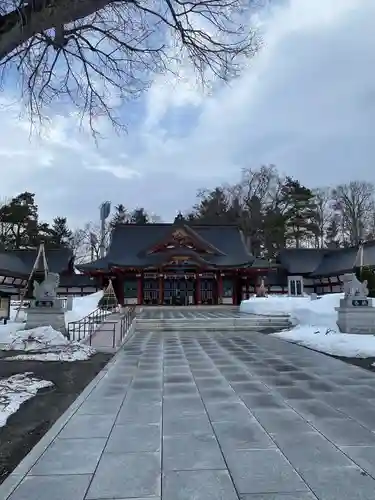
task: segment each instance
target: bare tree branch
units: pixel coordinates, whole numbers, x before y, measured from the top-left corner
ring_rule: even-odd
[[[17,72],[21,79],[21,87],[33,117],[41,118],[44,107],[59,101],[71,101],[77,109],[81,118],[88,117],[91,129],[95,131],[95,119],[99,116],[107,116],[115,126],[121,124],[115,113],[115,103],[139,96],[151,83],[155,73],[170,72],[177,74],[180,67],[189,62],[195,69],[197,77],[204,83],[216,78],[229,80],[238,74],[246,58],[251,57],[259,49],[259,40],[249,21],[254,0],[158,0],[56,0],[0,0],[0,62],[4,76]]]

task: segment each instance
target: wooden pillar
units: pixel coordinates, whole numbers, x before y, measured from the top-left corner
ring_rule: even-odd
[[[143,303],[143,277],[142,273],[138,273],[140,274],[137,274],[137,303],[138,305],[142,305]]]
[[[238,278],[237,274],[233,274],[232,283],[232,303],[233,305],[237,305],[237,294],[238,282]]]
[[[123,306],[124,304],[124,276],[122,273],[118,273],[120,274],[117,274],[116,285],[116,294],[119,305]]]
[[[201,278],[198,272],[196,275],[196,304],[199,305],[201,304]]]
[[[217,302],[218,304],[222,304],[223,302],[223,280],[221,271],[219,271],[217,275]]]
[[[163,305],[164,301],[164,276],[165,275],[161,274],[159,276],[159,304],[162,305]]]

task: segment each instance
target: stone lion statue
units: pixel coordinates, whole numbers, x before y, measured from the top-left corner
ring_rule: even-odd
[[[60,280],[59,274],[55,273],[48,273],[46,278],[41,284],[36,281],[33,282],[34,298],[37,300],[48,300],[56,298],[56,289],[58,288]]]
[[[344,297],[346,298],[350,297],[357,296],[367,297],[369,292],[367,285],[367,280],[364,280],[363,283],[359,281],[355,274],[345,274],[343,277],[343,287]]]

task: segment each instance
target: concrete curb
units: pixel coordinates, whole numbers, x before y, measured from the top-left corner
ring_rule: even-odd
[[[102,379],[111,369],[122,352],[121,347],[131,336],[127,336],[124,342],[113,357],[107,364],[98,374],[86,387],[78,397],[58,419],[49,430],[24,458],[14,470],[0,486],[0,499],[7,500],[44,452],[56,438],[66,424],[88,397]]]

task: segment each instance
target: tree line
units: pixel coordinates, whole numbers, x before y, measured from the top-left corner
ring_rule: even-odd
[[[282,175],[274,165],[266,165],[255,169],[250,168],[242,170],[238,182],[224,184],[209,190],[199,190],[195,205],[190,209],[182,212],[176,217],[191,224],[236,224],[241,228],[247,245],[254,255],[272,259],[280,249],[285,247],[308,248],[331,248],[357,245],[363,240],[375,239],[375,184],[365,181],[354,181],[332,187],[310,188],[293,177]],[[50,224],[41,221],[34,193],[24,192],[0,205],[0,249],[34,248],[43,240],[47,248],[71,247],[78,261],[98,258],[101,242],[100,223],[90,222],[77,229],[70,228],[66,217],[57,215]],[[161,218],[142,207],[130,209],[121,203],[113,207],[112,214],[106,222],[103,246],[108,247],[112,229],[118,224],[143,224],[161,222]]]
[[[253,254],[273,258],[280,249],[285,247],[306,248],[328,248],[354,246],[363,240],[375,239],[375,184],[365,181],[355,181],[331,187],[310,188],[293,177],[282,175],[274,165],[266,165],[256,169],[249,168],[242,170],[239,182],[219,186],[212,190],[202,190],[198,193],[196,205],[184,215],[187,221],[203,223],[235,223],[240,227]]]

